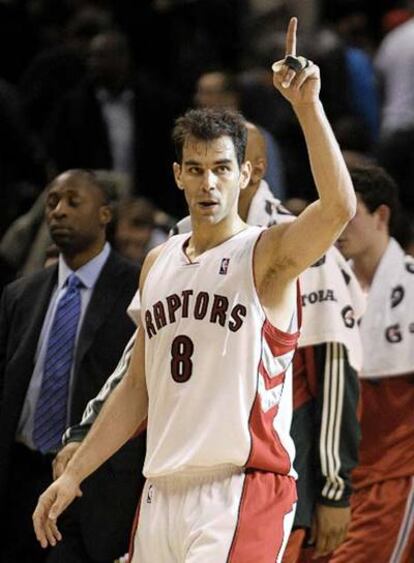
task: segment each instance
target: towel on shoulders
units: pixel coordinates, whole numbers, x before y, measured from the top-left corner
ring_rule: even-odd
[[[360,376],[364,378],[374,378],[396,376],[410,373],[414,373],[414,258],[405,254],[403,250],[392,237],[378,266],[368,295],[366,311],[362,319],[360,328],[364,353],[363,367]]]
[[[343,344],[347,350],[350,364],[358,372],[362,366],[362,349],[360,332],[358,322],[364,312],[366,300],[358,282],[350,267],[343,257],[335,247],[331,247],[323,257],[301,275],[302,304],[303,318],[302,330],[298,345],[302,347],[331,342]]]

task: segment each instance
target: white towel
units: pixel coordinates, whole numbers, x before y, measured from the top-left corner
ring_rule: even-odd
[[[360,325],[364,354],[363,367],[360,376],[364,378],[375,378],[401,375],[414,372],[414,259],[406,254],[395,240],[391,238],[386,250],[380,262],[368,295],[367,308]]]
[[[350,267],[336,248],[331,247],[326,254],[313,266],[304,272],[300,277],[303,311],[302,329],[298,345],[302,347],[332,342],[343,344],[347,348],[349,362],[354,369],[360,371],[362,364],[362,352],[361,341],[357,322],[363,313],[365,306],[365,297]],[[293,221],[295,217],[282,206],[279,200],[275,199],[266,182],[263,179],[252,200],[247,219],[248,225],[267,226]],[[178,223],[174,232],[184,233],[191,230],[191,219],[187,217]]]
[[[346,347],[350,364],[358,372],[362,366],[362,351],[361,340],[358,322],[364,312],[366,299],[350,267],[343,257],[335,247],[331,247],[323,258],[301,275],[303,321],[301,334],[298,345],[302,347],[329,342],[341,343]]]

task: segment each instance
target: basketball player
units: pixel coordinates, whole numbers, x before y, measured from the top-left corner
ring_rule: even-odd
[[[296,454],[294,466],[299,475],[297,483],[298,499],[293,527],[282,563],[296,563],[305,553],[312,527],[316,555],[324,555],[333,551],[344,539],[350,518],[349,499],[351,491],[351,470],[357,465],[357,454],[360,435],[357,413],[359,394],[357,373],[361,367],[361,345],[357,321],[365,305],[365,300],[352,270],[338,251],[332,246],[325,256],[300,276],[303,310],[303,327],[293,363],[293,401],[294,407],[291,433],[295,444]],[[238,215],[249,225],[269,226],[294,220],[292,216],[273,196],[263,176],[266,169],[265,139],[253,124],[247,122],[248,136],[245,158],[252,163],[252,171],[249,185],[239,193]],[[135,335],[128,344],[116,369],[98,395],[88,404],[80,424],[70,427],[65,434],[65,446],[54,459],[54,477],[58,478],[91,427],[108,397],[127,371]],[[191,221],[189,216],[179,222],[171,234],[191,232]],[[127,311],[139,325],[139,303],[134,299]],[[331,433],[334,426],[340,432]]]
[[[89,434],[57,481],[41,495],[34,517],[35,532],[42,546],[53,545],[61,538],[55,519],[81,493],[80,483],[134,434],[147,415],[147,454],[143,473],[147,478],[129,556],[133,562],[280,561],[292,523],[296,494],[292,465],[293,445],[289,435],[292,405],[291,392],[291,362],[299,333],[297,276],[320,257],[336,239],[355,212],[355,196],[347,169],[319,100],[320,81],[318,67],[296,55],[296,17],[290,20],[286,41],[286,58],[273,64],[275,87],[290,101],[304,131],[319,197],[295,222],[266,229],[248,227],[237,214],[239,192],[249,183],[250,165],[244,161],[246,130],[242,117],[229,111],[193,110],[177,120],[173,135],[177,152],[174,174],[178,187],[184,191],[192,219],[193,233],[175,236],[147,256],[141,276],[142,328],[138,332],[128,373],[111,394]]]

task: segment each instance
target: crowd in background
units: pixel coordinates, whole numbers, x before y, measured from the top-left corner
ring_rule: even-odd
[[[183,195],[175,188],[170,165],[174,157],[169,135],[175,118],[190,106],[223,105],[238,109],[260,128],[267,141],[269,165],[266,178],[274,194],[294,211],[301,209],[316,196],[301,132],[289,104],[273,91],[270,64],[283,55],[283,31],[292,12],[298,15],[302,34],[297,50],[320,65],[323,82],[321,97],[340,144],[349,162],[366,159],[379,161],[397,181],[404,210],[396,237],[407,250],[412,249],[414,201],[411,185],[414,180],[414,169],[411,156],[414,127],[413,69],[414,63],[414,23],[408,2],[384,0],[372,6],[356,0],[294,2],[290,0],[147,0],[138,2],[101,0],[17,0],[0,3],[0,233],[1,285],[42,265],[49,242],[43,228],[43,189],[57,173],[74,168],[101,170],[114,185],[114,202],[138,198],[154,211],[150,224],[166,234],[175,220],[187,214]],[[398,56],[398,64],[389,65],[389,59]]]
[[[358,199],[357,219],[351,222],[337,243],[348,264],[334,247],[301,278],[305,333],[336,320],[335,315],[305,317],[336,302],[342,331],[364,331],[373,350],[363,343],[367,361],[379,358],[370,380],[357,384],[359,335],[351,343],[336,334],[300,343],[294,366],[294,418],[292,431],[298,451],[299,499],[309,500],[303,490],[309,489],[313,514],[297,510],[295,549],[301,551],[312,543],[308,533],[317,521],[319,538],[330,534],[339,520],[345,535],[349,520],[348,478],[357,460],[361,390],[363,443],[358,468],[362,490],[356,480],[350,539],[332,561],[354,561],[347,551],[357,535],[372,528],[359,515],[378,521],[379,505],[371,512],[357,507],[368,477],[385,486],[385,505],[400,503],[386,524],[387,538],[379,523],[368,541],[395,554],[393,561],[412,549],[412,464],[412,356],[407,354],[413,332],[411,314],[413,264],[390,236],[414,257],[414,144],[414,0],[383,0],[373,3],[349,0],[0,0],[0,293],[3,288],[0,316],[1,369],[0,426],[0,492],[10,531],[0,553],[1,561],[41,562],[46,560],[33,536],[31,514],[38,495],[52,479],[52,460],[59,447],[63,428],[55,427],[53,448],[35,441],[38,422],[51,417],[38,413],[47,387],[49,363],[53,366],[53,334],[69,328],[54,325],[66,290],[76,297],[76,322],[71,347],[77,351],[64,364],[69,390],[63,423],[77,429],[84,407],[97,395],[88,412],[95,415],[128,368],[134,325],[124,312],[136,289],[138,272],[148,251],[186,223],[180,221],[188,212],[182,191],[175,186],[171,165],[175,158],[170,135],[175,119],[189,108],[223,107],[242,112],[248,121],[248,151],[254,174],[239,200],[239,215],[249,224],[272,225],[302,211],[317,196],[302,131],[291,106],[273,87],[271,63],[284,57],[285,28],[292,13],[299,18],[298,51],[321,67],[322,102],[351,172]],[[48,563],[55,563],[69,549],[68,561],[111,561],[125,551],[139,488],[135,482],[145,451],[145,437],[131,442],[88,483],[83,501],[63,521],[67,544],[48,553]],[[364,326],[359,320],[357,297],[350,295],[354,273],[364,292],[372,295]],[[324,549],[328,553],[341,543],[338,538]],[[250,215],[251,194],[260,195]],[[297,438],[305,427],[306,447]],[[327,461],[332,454],[337,461],[334,471]],[[346,304],[334,297],[342,288]],[[29,560],[17,555],[18,551],[30,553]],[[399,189],[399,206],[391,175]],[[286,561],[299,561],[292,551]],[[367,551],[370,544],[365,537],[361,543]],[[259,199],[264,218],[257,216]]]

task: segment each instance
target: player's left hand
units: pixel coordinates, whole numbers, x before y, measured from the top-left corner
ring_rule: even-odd
[[[333,552],[344,540],[346,536],[351,516],[351,512],[349,507],[335,507],[317,504],[312,525],[312,535],[311,540],[315,545],[315,549],[313,559],[327,555]]]
[[[320,76],[319,67],[304,57],[297,57],[296,52],[296,34],[298,21],[296,17],[291,17],[286,34],[285,49],[285,58],[276,62],[272,65],[273,75],[273,83],[276,89],[295,107],[306,104],[313,104],[319,101],[320,85]],[[289,57],[293,62],[296,70],[289,65]]]

